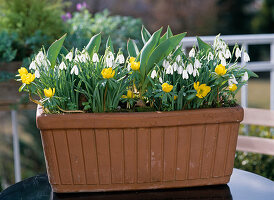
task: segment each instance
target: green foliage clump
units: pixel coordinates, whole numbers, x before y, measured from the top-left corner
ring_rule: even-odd
[[[15,58],[17,50],[15,49],[15,45],[17,37],[17,34],[14,33],[10,34],[6,31],[4,31],[0,33],[0,62],[9,62],[13,60]]]

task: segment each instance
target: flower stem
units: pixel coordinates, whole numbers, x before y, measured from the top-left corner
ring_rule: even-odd
[[[104,94],[104,98],[103,102],[104,112],[106,111],[105,104],[106,100],[107,88],[107,82],[106,84],[105,93]]]

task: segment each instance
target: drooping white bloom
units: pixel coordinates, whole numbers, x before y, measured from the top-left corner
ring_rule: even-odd
[[[121,64],[123,64],[125,62],[125,58],[124,58],[123,54],[119,54],[116,59],[116,63]]]
[[[188,64],[186,69],[189,74],[191,75],[193,72],[193,65],[190,63]]]
[[[201,64],[199,60],[197,59],[195,59],[194,66],[194,68],[199,69],[197,68],[201,68]]]
[[[60,71],[61,70],[65,69],[66,71],[67,67],[66,65],[63,61],[59,66]]]
[[[242,77],[242,81],[241,79],[242,82],[248,81],[249,77],[247,72],[246,71]]]
[[[161,77],[159,77],[159,82],[162,83],[163,83],[163,81]]]
[[[128,71],[130,71],[131,67],[131,63],[128,63],[127,68]]]
[[[226,59],[232,58],[231,57],[231,53],[229,49],[226,49],[225,54],[224,55]]]
[[[176,58],[176,62],[178,62],[178,64],[181,60],[181,56],[179,54]]]
[[[154,79],[157,75],[157,74],[156,70],[153,70],[151,74],[151,78]]]
[[[35,78],[40,78],[40,74],[38,70],[36,70],[35,73]]]
[[[173,68],[170,64],[169,66],[166,70],[166,74],[170,74],[173,75]]]
[[[73,74],[78,75],[79,74],[79,70],[77,66],[75,64],[72,69],[70,74]]]
[[[169,62],[166,60],[164,60],[163,63],[163,67],[166,69],[170,66]]]
[[[212,53],[210,52],[209,51],[208,57],[208,61],[214,60],[213,59],[214,57]]]
[[[195,68],[193,72],[193,77],[196,77],[196,75],[199,76],[199,72],[197,68]]]
[[[230,85],[234,84],[238,84],[238,83],[234,75],[232,74],[231,78],[228,80],[228,84]]]
[[[243,58],[244,62],[249,62],[250,60],[250,58],[247,52],[244,52]]]
[[[182,74],[183,72],[183,66],[180,65],[178,68],[177,72],[178,74]]]
[[[226,60],[223,56],[223,58],[221,58],[221,64],[224,66],[226,66]]]
[[[114,60],[114,56],[112,52],[109,52],[106,56],[105,62],[106,60],[107,67],[112,67],[113,65]]]
[[[85,63],[89,61],[90,59],[90,57],[88,53],[86,52],[85,52],[81,54],[79,58],[80,58],[80,61]]]
[[[183,80],[184,79],[188,79],[189,77],[187,70],[183,70],[182,75]]]
[[[240,57],[241,57],[241,51],[238,47],[235,52],[235,55],[237,59]]]
[[[69,52],[66,56],[65,58],[70,61],[72,61],[73,57],[73,53],[71,52]]]
[[[195,55],[195,50],[196,49],[192,48],[189,53],[189,57],[194,57]]]
[[[31,69],[36,70],[37,68],[37,67],[34,61],[32,61],[29,67],[29,69]]]
[[[46,66],[47,66],[47,60],[46,62],[47,58],[43,53],[41,50],[36,56],[35,59],[36,64],[39,66],[43,65]]]
[[[82,60],[80,56],[81,55],[75,55],[74,61],[78,62],[82,62]]]
[[[99,58],[97,53],[94,53],[92,58],[92,62],[96,63],[99,62]]]
[[[178,66],[177,62],[174,62],[172,66],[173,67],[173,71],[177,71],[178,67]]]

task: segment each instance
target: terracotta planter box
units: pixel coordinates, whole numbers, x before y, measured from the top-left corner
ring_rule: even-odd
[[[225,184],[229,181],[233,168],[239,125],[243,118],[243,109],[239,107],[228,108],[206,109],[183,111],[135,113],[100,113],[78,114],[42,114],[41,109],[37,110],[37,125],[41,132],[49,179],[54,192],[72,192],[136,190],[166,188],[174,188],[220,184]]]

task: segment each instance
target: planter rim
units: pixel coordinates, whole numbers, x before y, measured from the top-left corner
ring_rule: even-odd
[[[108,128],[136,128],[157,127],[180,126],[184,125],[205,124],[231,123],[236,122],[242,122],[244,113],[242,107],[238,105],[234,107],[216,108],[211,108],[191,110],[173,111],[159,112],[161,111],[149,112],[143,112],[121,113],[73,113],[51,114],[47,114],[43,113],[42,107],[38,105],[36,118],[37,126],[40,130],[51,129],[75,129],[82,128],[80,129],[97,128]]]

